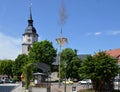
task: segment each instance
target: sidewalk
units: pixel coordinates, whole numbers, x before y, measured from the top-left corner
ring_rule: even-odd
[[[65,87],[64,85],[60,86],[60,87],[59,89],[58,85],[51,85],[51,92],[65,92],[64,90],[65,90],[64,86]],[[73,92],[72,89],[72,85],[67,85],[66,88],[66,92],[72,92]],[[87,89],[84,87],[80,86],[76,86],[76,91],[78,91],[82,89]]]
[[[59,89],[58,85],[51,85],[51,92],[64,92],[64,88],[65,90],[64,85],[60,86],[60,87]],[[19,83],[18,86],[17,86],[10,92],[29,92],[24,90],[26,89],[23,87],[22,88],[22,83]],[[72,85],[67,85],[66,88],[66,92],[72,92]],[[78,86],[80,85],[76,86],[76,91],[83,89],[86,89],[86,87],[82,86]],[[38,91],[37,90],[37,92],[38,92]]]

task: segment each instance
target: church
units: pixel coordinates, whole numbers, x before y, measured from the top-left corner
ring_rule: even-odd
[[[38,35],[36,30],[34,26],[33,27],[33,22],[32,15],[31,6],[30,9],[30,14],[28,20],[28,25],[25,30],[22,36],[23,36],[22,50],[22,54],[24,54],[28,55],[30,49],[35,42],[38,42],[38,39],[39,35]],[[57,73],[58,72],[54,72],[53,74],[52,72],[51,78],[52,76],[53,80],[58,80]],[[46,67],[47,70],[48,65],[47,67],[44,63],[44,65],[39,65],[42,67]],[[58,66],[58,61],[57,64]],[[56,62],[55,61],[55,63],[56,63]]]
[[[22,54],[28,54],[29,51],[33,43],[37,42],[38,40],[39,35],[38,35],[36,30],[34,26],[33,27],[33,22],[32,15],[31,6],[30,9],[30,15],[28,21],[28,25],[25,30],[25,31],[22,36],[23,36],[22,50]]]

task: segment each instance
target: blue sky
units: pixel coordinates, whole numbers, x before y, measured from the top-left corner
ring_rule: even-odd
[[[68,38],[68,44],[64,45],[63,49],[67,47],[78,50],[78,54],[94,54],[94,53],[99,51],[100,50],[106,50],[120,48],[120,42],[119,44],[120,38],[120,0],[64,0],[64,1],[67,17],[66,23],[63,26],[63,36],[67,38]],[[59,19],[60,15],[61,0],[0,0],[0,59],[15,59],[19,53],[20,55],[22,51],[22,34],[24,33],[25,29],[28,26],[27,21],[29,17],[29,6],[31,2],[32,4],[32,14],[34,22],[34,27],[36,28],[37,32],[39,35],[39,41],[46,40],[53,42],[53,46],[57,49],[59,49],[59,47],[56,42],[55,39],[59,37],[60,33],[60,27],[58,24]]]

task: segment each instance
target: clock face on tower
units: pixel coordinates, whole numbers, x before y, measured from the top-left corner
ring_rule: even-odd
[[[31,42],[31,39],[26,40],[29,42]]]

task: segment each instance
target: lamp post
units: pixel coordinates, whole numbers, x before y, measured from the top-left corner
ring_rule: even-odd
[[[64,92],[66,92],[66,69],[67,65],[65,61],[64,63],[65,73],[64,72],[65,76],[65,83],[64,88]]]

